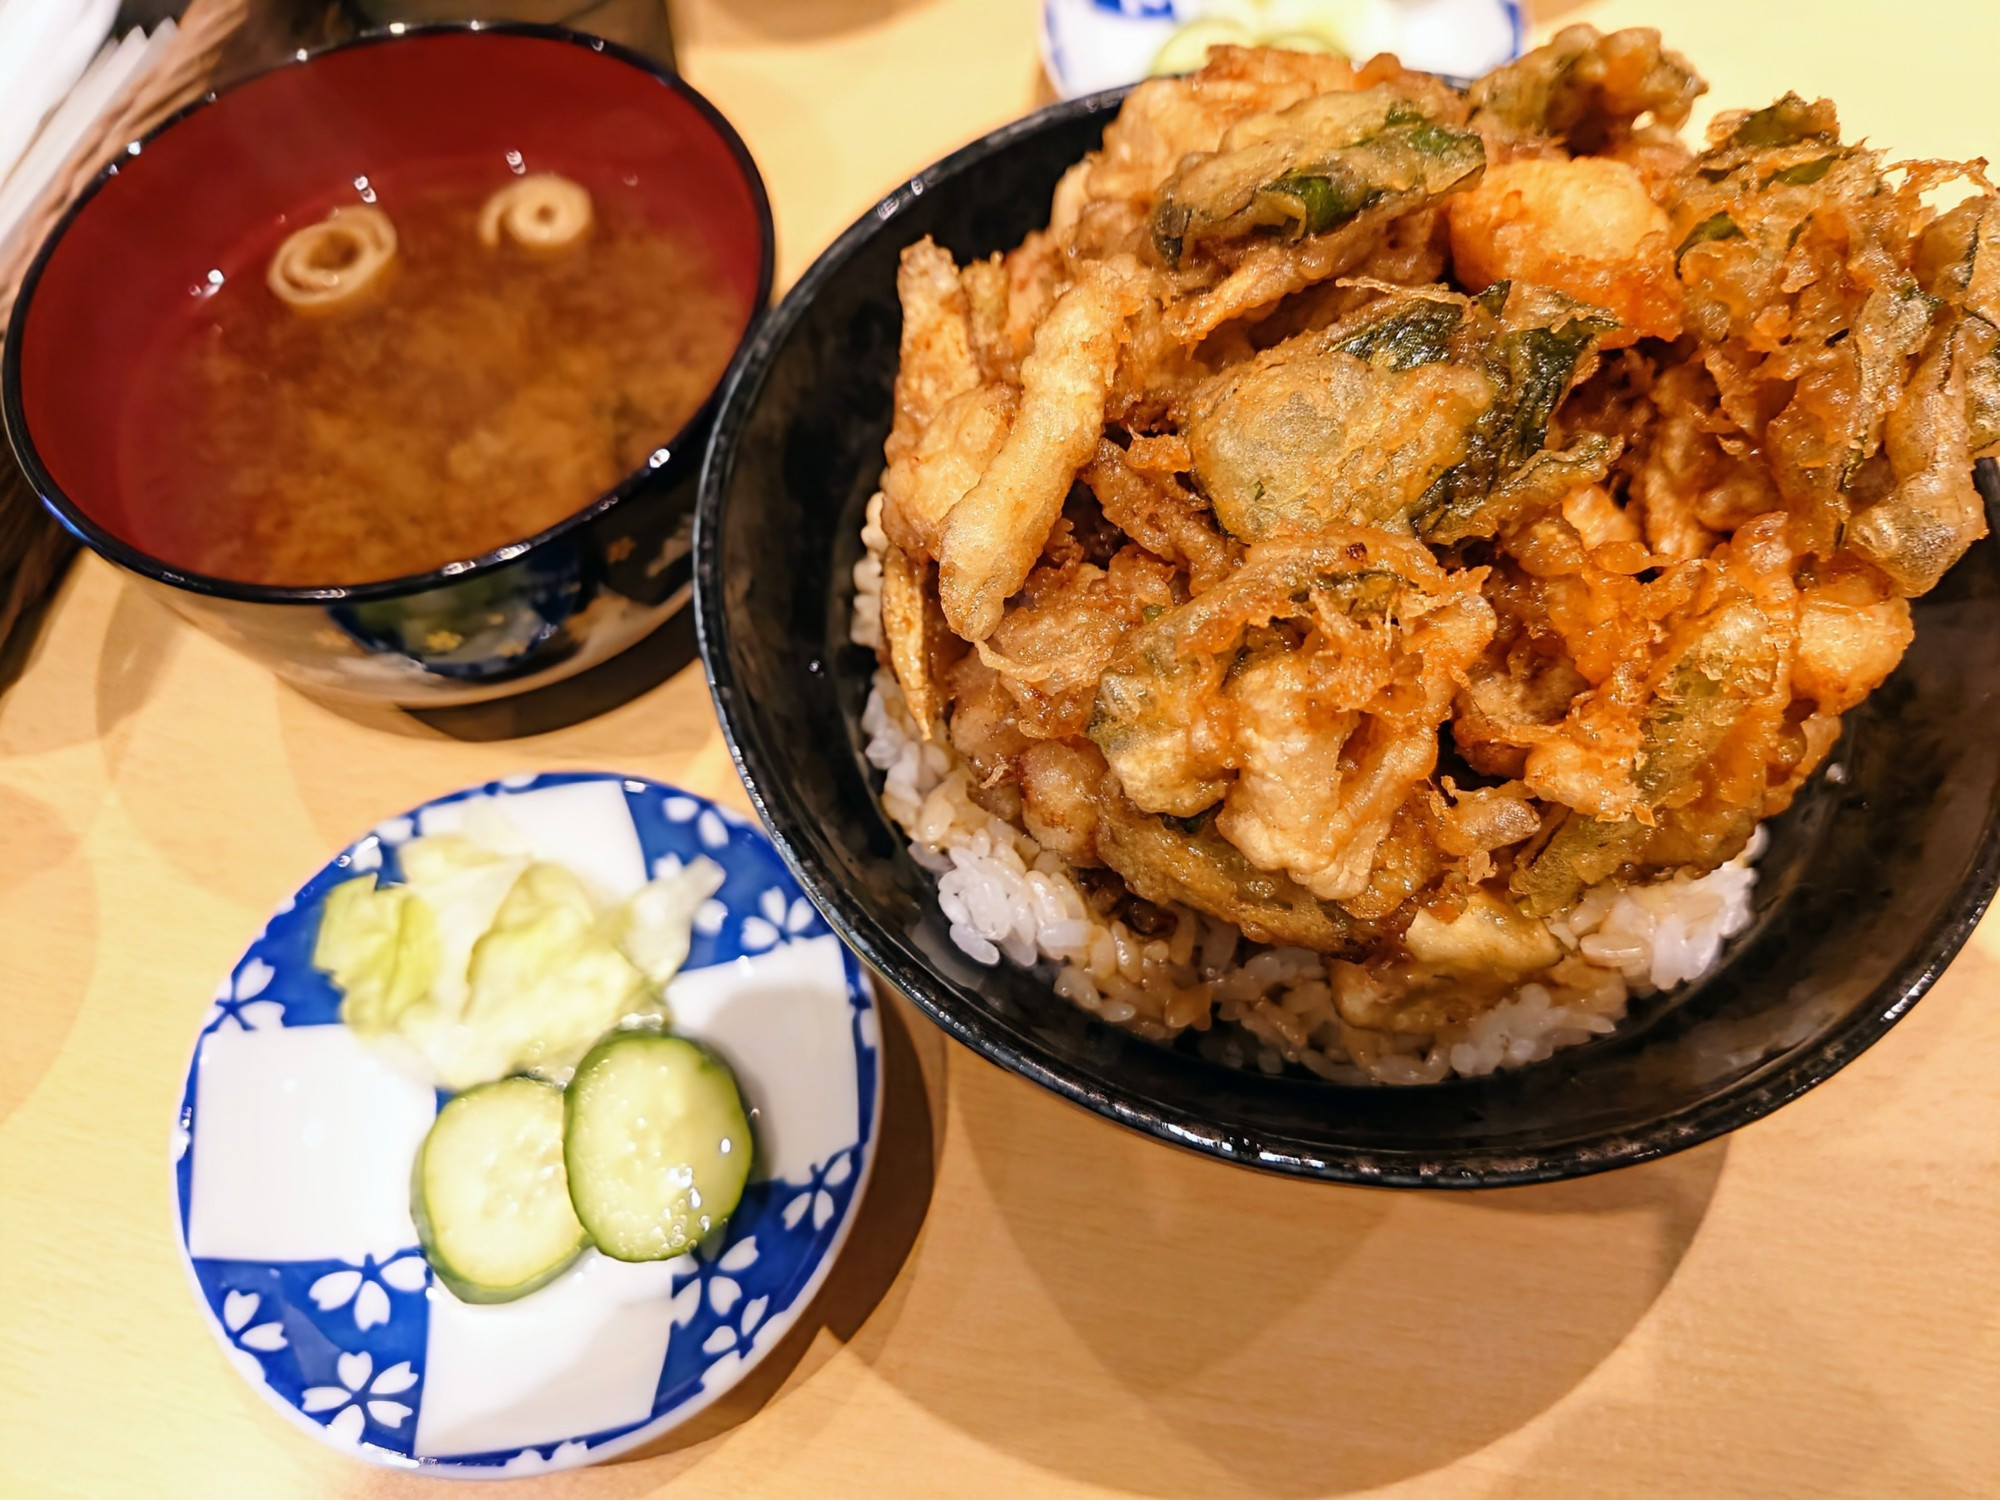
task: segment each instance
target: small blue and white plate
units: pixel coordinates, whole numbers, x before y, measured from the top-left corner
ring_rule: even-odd
[[[814,1297],[847,1235],[871,1167],[880,1119],[879,1019],[859,967],[805,898],[762,833],[733,812],[670,787],[624,776],[564,773],[509,779],[442,798],[386,823],[342,852],[276,912],[217,992],[196,1044],[171,1145],[182,1248],[197,1295],[231,1362],[296,1424],[362,1459],[462,1478],[540,1472],[596,1462],[645,1443],[715,1401],[781,1339]],[[631,893],[664,865],[705,855],[723,868],[727,881],[697,917],[689,960],[670,991],[674,1028],[710,1043],[738,1072],[758,1136],[760,1170],[712,1257],[626,1265],[589,1251],[552,1284],[511,1304],[468,1306],[433,1281],[409,1217],[410,1167],[442,1096],[384,1063],[338,1021],[339,994],[310,961],[325,891],[360,871],[396,878],[396,847],[413,835],[451,828],[478,798],[496,799],[541,857],[566,863],[617,897]]]
[[[1242,42],[1280,43],[1287,36],[1313,34],[1359,61],[1380,52],[1395,52],[1406,66],[1461,79],[1473,78],[1521,54],[1526,42],[1526,23],[1517,0],[1043,0],[1040,35],[1042,58],[1051,82],[1064,98],[1073,98],[1139,81],[1155,71],[1155,61],[1181,28],[1199,20],[1233,22]]]

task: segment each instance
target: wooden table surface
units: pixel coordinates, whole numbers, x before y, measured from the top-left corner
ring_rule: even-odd
[[[1666,1162],[1574,1184],[1464,1196],[1398,1194],[1280,1182],[1175,1152],[1095,1120],[955,1047],[905,1007],[892,1017],[884,1152],[848,1251],[802,1327],[721,1407],[636,1458],[507,1490],[517,1496],[1115,1495],[1185,1497],[1913,1496],[2000,1495],[2000,1088],[1992,922],[1913,1015],[1839,1078],[1759,1125]],[[426,1480],[361,1466],[292,1429],[226,1364],[190,1298],[174,1245],[166,1148],[187,1054],[210,991],[275,901],[360,829],[449,788],[524,769],[629,769],[744,805],[696,666],[577,726],[536,734],[494,712],[438,724],[320,707],[183,625],[91,558],[73,573],[29,671],[0,700],[0,1497],[381,1497],[425,1494]],[[1038,102],[1033,0],[705,0],[677,6],[686,71],[740,126],[770,182],[786,280],[898,177]],[[1972,156],[1999,143],[2000,7],[1987,0],[1772,4],[1682,0],[1545,7],[1537,22],[1663,23],[1730,104],[1760,104],[1787,87],[1838,98],[1849,127],[1909,155]]]

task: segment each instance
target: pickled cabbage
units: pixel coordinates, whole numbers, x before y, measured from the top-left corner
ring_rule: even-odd
[[[624,902],[607,903],[566,865],[532,859],[517,832],[500,817],[468,818],[463,832],[413,838],[398,850],[404,882],[380,886],[373,874],[345,882],[327,894],[313,962],[343,991],[342,1020],[453,1092],[523,1071],[563,1082],[592,1043],[625,1021],[664,1017],[664,988],[688,956],[694,915],[722,883],[722,870],[706,859],[668,869]]]

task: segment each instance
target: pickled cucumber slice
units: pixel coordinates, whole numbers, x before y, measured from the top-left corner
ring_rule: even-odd
[[[664,1260],[688,1251],[722,1225],[738,1205],[751,1167],[752,1138],[734,1074],[712,1051],[691,1040],[655,1031],[622,1031],[602,1040],[580,1063],[566,1093],[565,1151],[570,1195],[577,1216],[603,1254],[626,1261]]]
[[[565,1103],[562,1089],[537,1079],[516,1076],[472,1089],[450,1100],[439,1113],[417,1157],[412,1181],[412,1213],[426,1257],[441,1282],[464,1302],[507,1302],[538,1289],[569,1265],[589,1242],[570,1202],[563,1150]]]

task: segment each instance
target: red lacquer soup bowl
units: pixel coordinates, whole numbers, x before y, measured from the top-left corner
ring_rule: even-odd
[[[701,245],[727,306],[740,309],[739,342],[769,300],[773,233],[763,183],[742,141],[705,98],[636,53],[556,28],[466,25],[376,34],[284,65],[203,100],[124,152],[93,184],[40,249],[13,311],[0,370],[0,404],[15,453],[48,508],[83,542],[151,587],[195,623],[314,693],[422,706],[471,702],[542,686],[603,660],[642,638],[679,606],[687,593],[693,485],[711,418],[712,397],[678,432],[661,432],[636,470],[548,528],[482,553],[374,583],[276,586],[207,575],[148,550],[174,503],[141,477],[165,459],[153,448],[135,465],[127,435],[146,387],[208,289],[239,275],[261,280],[264,259],[282,235],[344,203],[394,203],[398,186],[477,171],[555,171],[628,198],[619,206]]]

